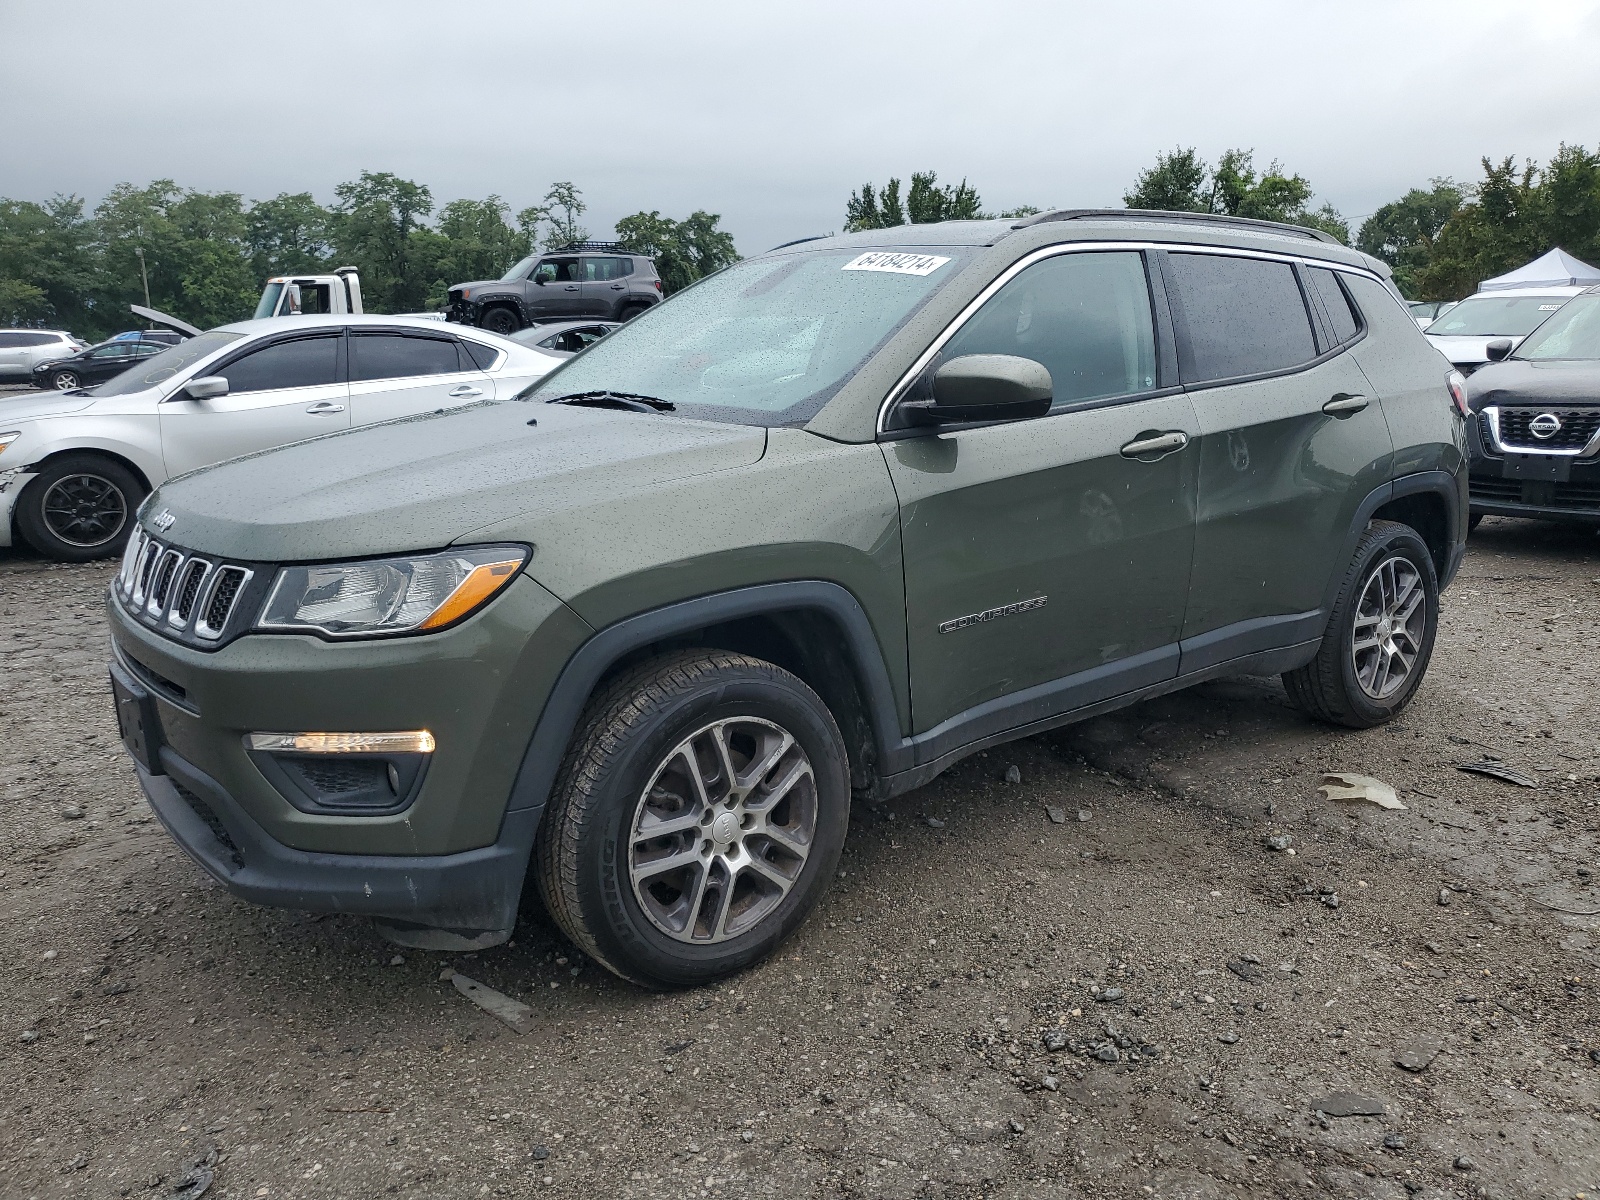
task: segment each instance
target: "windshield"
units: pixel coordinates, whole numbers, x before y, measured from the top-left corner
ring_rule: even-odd
[[[163,382],[194,363],[240,338],[239,333],[214,330],[201,334],[142,361],[108,381],[90,390],[90,394],[99,397],[124,395],[140,391]]]
[[[1518,349],[1515,358],[1535,360],[1600,360],[1600,295],[1590,294],[1575,298],[1550,317]]]
[[[523,395],[540,400],[598,390],[647,395],[693,411],[686,415],[773,425],[809,420],[878,346],[955,274],[960,264],[947,247],[940,254],[850,250],[806,252],[739,263],[702,281],[649,312],[617,328]]]
[[[523,278],[533,263],[537,259],[538,255],[531,255],[519,261],[500,277],[500,281],[511,281]]]
[[[262,319],[274,316],[278,301],[285,285],[280,282],[269,282],[264,289],[262,296],[254,312],[252,319]]]
[[[1494,296],[1472,297],[1462,301],[1427,327],[1426,332],[1431,335],[1513,337],[1526,335],[1565,303],[1565,296]]]

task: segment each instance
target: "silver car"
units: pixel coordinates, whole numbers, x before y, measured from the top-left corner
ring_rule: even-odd
[[[49,557],[78,562],[117,554],[127,539],[138,502],[164,479],[224,460],[361,425],[514,395],[563,360],[488,332],[406,317],[295,317],[243,322],[213,329],[149,358],[98,387],[0,400],[0,547],[19,538]]]
[[[25,329],[0,329],[0,383],[26,383],[31,381],[34,367],[41,362],[73,355],[86,348],[85,344],[65,331]]]

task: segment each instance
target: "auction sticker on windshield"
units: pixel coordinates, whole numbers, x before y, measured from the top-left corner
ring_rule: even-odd
[[[842,270],[855,270],[897,273],[921,276],[927,276],[949,261],[949,257],[891,252],[866,252],[842,266]]]

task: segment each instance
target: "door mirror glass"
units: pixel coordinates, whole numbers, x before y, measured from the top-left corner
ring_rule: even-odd
[[[207,400],[227,395],[229,391],[229,380],[219,376],[204,376],[189,381],[183,388],[181,392],[182,397],[192,400]]]
[[[1509,356],[1514,346],[1512,339],[1506,338],[1500,338],[1487,343],[1485,348],[1487,359],[1492,362],[1502,361]]]
[[[949,360],[939,367],[932,381],[932,400],[912,401],[902,406],[909,418],[916,424],[938,424],[970,421],[1013,420],[1043,416],[1049,411],[1053,397],[1053,384],[1049,370],[1037,360],[1006,354],[969,354]]]

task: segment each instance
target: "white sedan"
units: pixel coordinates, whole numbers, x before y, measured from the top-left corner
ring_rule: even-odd
[[[482,330],[409,317],[298,316],[243,322],[212,329],[142,362],[96,388],[0,400],[0,546],[10,546],[17,535],[41,553],[65,562],[115,556],[127,539],[138,503],[165,479],[220,461],[376,422],[513,396],[564,360]]]

